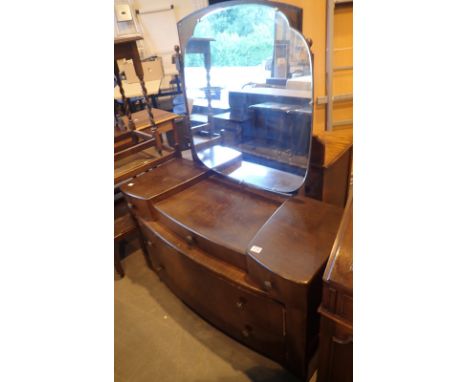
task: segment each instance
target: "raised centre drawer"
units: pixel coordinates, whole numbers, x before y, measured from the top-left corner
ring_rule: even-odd
[[[281,304],[264,296],[254,293],[239,285],[233,280],[224,279],[209,269],[199,264],[170,246],[149,229],[143,225],[145,240],[152,264],[157,271],[160,277],[174,293],[201,315],[213,324],[228,334],[254,349],[276,360],[281,361],[285,359],[285,340],[284,309]]]

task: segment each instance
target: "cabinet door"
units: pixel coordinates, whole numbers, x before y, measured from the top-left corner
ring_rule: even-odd
[[[317,382],[352,382],[353,378],[353,347],[352,332],[348,329],[328,318],[322,317],[320,333],[320,362]]]

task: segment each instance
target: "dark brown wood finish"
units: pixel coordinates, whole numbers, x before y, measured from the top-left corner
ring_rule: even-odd
[[[284,303],[286,307],[286,327],[288,346],[287,363],[291,369],[300,371],[300,375],[311,375],[314,370],[313,366],[309,370],[309,363],[316,349],[318,341],[318,324],[319,318],[317,312],[321,295],[321,277],[339,225],[342,212],[340,208],[298,196],[287,200],[274,214],[249,244],[247,264],[250,277],[274,298]]]
[[[124,200],[120,198],[114,205],[114,266],[120,277],[124,277],[125,273],[121,263],[121,260],[125,253],[125,249],[128,241],[132,238],[137,237],[143,250],[146,259],[149,266],[149,259],[143,243],[143,238],[141,233],[137,228],[137,224],[134,216],[131,215]]]
[[[350,382],[353,378],[353,225],[352,194],[350,196],[323,278],[324,285],[322,302],[319,311],[322,316],[320,332],[320,361],[318,373],[318,382]]]
[[[227,177],[208,169],[201,161],[190,161],[174,156],[147,172],[126,182],[121,188],[130,211],[142,232],[151,267],[175,294],[207,320],[237,340],[279,362],[303,380],[308,381],[317,368],[320,316],[318,312],[322,294],[322,277],[338,231],[343,211],[339,197],[323,191],[333,189],[335,183],[327,180],[324,172],[338,163],[343,155],[338,153],[333,159],[325,138],[318,149],[317,166],[320,189],[319,199],[327,199],[340,207],[300,196],[276,194],[246,185],[240,173],[237,179]],[[242,170],[242,158],[237,155],[220,157],[212,144],[202,143],[207,155],[203,157],[225,173]],[[201,11],[187,18],[185,27],[179,28],[183,50]],[[137,131],[141,126],[135,117]],[[342,176],[341,166],[337,177]],[[276,181],[272,172],[271,182]]]
[[[283,364],[302,378],[310,377],[317,366],[309,366],[318,344],[319,318],[317,312],[321,294],[321,280],[327,259],[332,247],[342,212],[340,208],[302,197],[289,197],[249,188],[190,161],[176,158],[136,178],[121,187],[132,212],[137,218],[143,233],[153,268],[167,285],[192,308],[216,326],[243,343]],[[259,253],[251,248],[255,246],[263,248]]]
[[[131,59],[137,76],[139,78],[145,103],[147,117],[150,123],[151,131],[155,139],[155,144],[158,151],[162,156],[162,144],[160,136],[157,130],[156,123],[153,116],[151,102],[147,92],[146,86],[144,80],[144,72],[137,46],[137,41],[142,39],[142,36],[136,35],[137,36],[125,37],[120,37],[114,38],[114,70],[120,90],[125,105],[126,103],[124,93],[120,78],[120,74],[118,70],[117,60],[122,59]],[[130,129],[134,129],[134,126],[131,115],[127,113]]]
[[[353,136],[352,129],[344,129],[330,132],[323,132],[313,136],[311,157],[309,165],[309,171],[305,185],[306,195],[315,199],[319,200],[339,206],[344,208],[347,198],[352,168],[352,158]]]
[[[178,115],[165,111],[152,108],[153,119],[156,129],[152,129],[152,126],[145,112],[137,112],[132,114],[132,120],[135,125],[135,130],[119,131],[114,133],[114,184],[118,184],[162,163],[165,161],[174,157],[180,157],[180,146],[179,137],[175,123]],[[170,131],[174,132],[174,147],[172,148],[162,143],[161,135]],[[124,117],[123,121],[127,123],[130,121]]]

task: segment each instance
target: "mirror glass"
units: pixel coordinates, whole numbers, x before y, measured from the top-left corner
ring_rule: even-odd
[[[306,175],[312,131],[312,115],[313,73],[310,51],[304,37],[290,26],[286,17],[274,7],[260,4],[242,4],[231,6],[218,7],[199,18],[194,25],[193,32],[182,48],[184,56],[184,77],[194,148],[199,159],[207,166],[240,182],[277,192],[290,193],[300,188]]]

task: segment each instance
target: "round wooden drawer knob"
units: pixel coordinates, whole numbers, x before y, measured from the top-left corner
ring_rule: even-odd
[[[158,273],[164,270],[165,269],[163,265],[158,266],[156,268],[156,272],[158,272]]]
[[[185,238],[186,241],[189,246],[190,246],[194,245],[195,241],[193,237],[191,235],[187,235]]]
[[[246,338],[247,338],[251,336],[252,328],[251,328],[248,326],[246,326],[242,331],[242,335]]]
[[[264,280],[264,285],[265,289],[270,290],[272,289],[272,283],[270,281],[266,280],[265,282]]]

